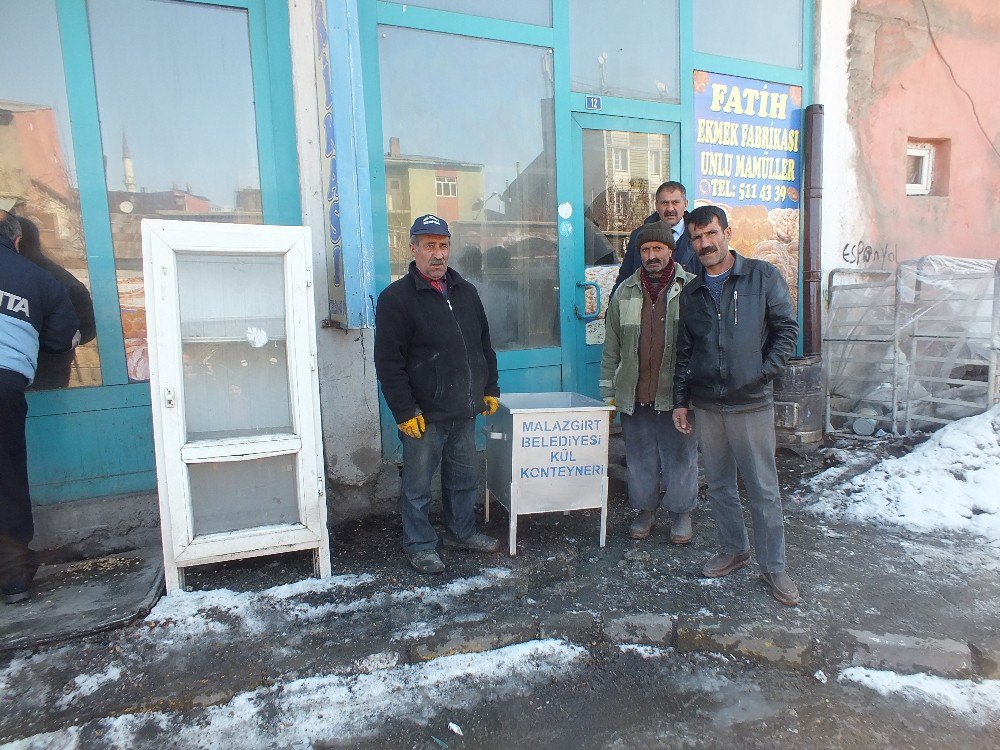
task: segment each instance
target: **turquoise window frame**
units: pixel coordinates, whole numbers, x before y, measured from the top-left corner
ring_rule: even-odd
[[[86,0],[55,0],[70,118],[70,126],[97,329],[102,386],[29,392],[29,466],[35,503],[41,505],[104,495],[150,490],[155,487],[149,384],[128,382],[107,193],[101,133]],[[259,168],[265,224],[301,225],[301,212],[287,6],[283,3],[263,0],[172,0],[247,10],[255,106]],[[119,446],[117,451],[107,449],[111,439]],[[30,443],[44,443],[44,449],[32,449]]]

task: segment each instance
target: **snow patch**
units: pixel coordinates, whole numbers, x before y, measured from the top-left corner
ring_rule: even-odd
[[[819,499],[805,507],[815,513],[860,523],[871,522],[901,526],[919,532],[963,531],[1000,544],[1000,437],[1000,405],[984,413],[954,422],[944,427],[904,457],[885,459],[861,474],[840,481],[846,467],[829,468],[806,484],[806,493],[818,495]]]
[[[837,681],[851,681],[873,690],[883,696],[896,695],[915,701],[942,706],[983,724],[1000,719],[1000,680],[985,680],[978,682],[944,678],[922,673],[908,675],[859,667],[851,667],[841,671]]]
[[[77,699],[91,695],[105,685],[118,681],[122,675],[122,666],[118,664],[110,664],[105,671],[100,673],[79,675],[75,677],[69,692],[60,697],[56,707],[62,710],[66,709]]]
[[[533,641],[483,653],[442,657],[425,664],[403,666],[368,674],[341,677],[329,675],[290,681],[235,696],[228,704],[211,707],[196,715],[160,712],[142,713],[99,719],[86,725],[30,737],[2,746],[8,750],[32,750],[79,747],[81,733],[90,736],[100,733],[110,747],[141,747],[152,735],[168,731],[173,745],[211,750],[246,750],[263,747],[309,747],[318,742],[342,742],[373,735],[390,719],[414,721],[424,726],[445,709],[473,708],[480,703],[484,689],[505,696],[522,694],[533,685],[570,671],[587,653],[583,648],[556,639]]]
[[[617,647],[624,653],[634,653],[645,659],[653,659],[668,656],[673,652],[670,648],[665,649],[646,645],[628,644],[618,644]]]

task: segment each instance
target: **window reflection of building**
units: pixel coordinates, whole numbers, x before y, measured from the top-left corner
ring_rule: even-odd
[[[79,297],[89,297],[89,279],[78,192],[75,187],[60,144],[57,120],[52,106],[0,99],[0,196],[17,198],[16,213],[26,220],[26,230],[31,236],[26,246],[35,262],[53,273],[67,287],[73,286]],[[91,331],[87,344],[79,348],[74,356],[61,358],[58,363],[45,360],[38,381],[38,388],[51,388],[100,385],[102,381],[95,335]]]
[[[555,164],[551,50],[537,47],[440,33],[381,26],[379,39],[383,126],[387,136],[384,151],[391,279],[404,274],[410,259],[408,229],[414,217],[432,212],[448,220],[452,234],[450,266],[475,283],[485,306],[495,348],[510,350],[559,346],[558,242],[555,219]],[[436,92],[433,107],[422,93],[430,87]],[[464,73],[471,68],[478,72],[474,80]],[[461,70],[452,61],[463,60]]]
[[[669,136],[662,134],[590,129],[583,130],[585,214],[602,233],[609,244],[614,247],[620,262],[629,234],[646,219],[653,209],[655,189],[669,175]],[[591,265],[600,263],[600,242],[587,244],[586,264]]]

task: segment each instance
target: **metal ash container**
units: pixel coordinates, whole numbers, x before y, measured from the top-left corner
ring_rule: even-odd
[[[606,535],[608,483],[607,473],[609,422],[613,408],[593,398],[570,392],[510,393],[501,396],[499,409],[491,419],[492,426],[488,428],[485,515],[489,521],[491,498],[502,505],[509,511],[509,552],[515,556],[518,517],[522,515],[588,509],[601,509],[600,546],[604,547]]]

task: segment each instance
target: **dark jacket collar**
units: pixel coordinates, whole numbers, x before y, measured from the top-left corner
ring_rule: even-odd
[[[738,276],[747,274],[746,259],[730,247],[730,252],[734,259],[734,263],[730,270],[730,276]],[[707,270],[703,267],[702,269],[689,284],[691,289],[696,289],[704,285],[704,281]]]
[[[5,237],[0,236],[0,246],[11,251],[11,252],[18,253],[18,252],[13,241]]]
[[[415,265],[415,261],[411,261],[408,270],[408,274],[418,291],[423,290],[437,291],[434,287],[424,279],[418,271]],[[453,268],[449,266],[446,272],[447,282],[449,289],[466,282]]]

